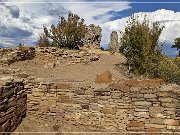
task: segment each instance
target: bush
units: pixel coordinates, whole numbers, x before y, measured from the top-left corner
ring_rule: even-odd
[[[86,31],[86,25],[84,23],[84,19],[81,18],[77,15],[70,12],[69,13],[68,17],[66,20],[64,17],[60,17],[60,22],[56,25],[58,26],[52,25],[50,30],[48,32],[48,30],[45,26],[44,28],[44,32],[47,37],[51,39],[52,39],[52,45],[57,46],[61,48],[75,49],[79,49],[79,46],[82,46],[84,42],[84,39]]]
[[[177,60],[168,58],[163,58],[157,67],[153,72],[157,73],[155,74],[157,75],[153,77],[157,77],[160,78],[167,82],[172,83],[180,84],[180,67],[178,67],[178,65],[174,62]]]
[[[41,47],[49,47],[50,45],[50,43],[47,36],[43,33],[40,33],[39,36],[37,45]]]
[[[139,17],[132,14],[127,22],[127,26],[125,28],[125,32],[121,32],[122,36],[121,37],[121,41],[120,52],[124,54],[127,58],[127,65],[129,69],[129,71],[143,75],[148,75],[151,71],[157,67],[159,62],[162,58],[161,51],[161,49],[158,44],[158,40],[161,33],[164,27],[165,26],[160,27],[160,24],[157,22],[153,23],[151,28],[149,22],[146,18],[146,14],[142,22],[139,21]]]
[[[174,45],[172,45],[172,48],[177,48],[177,50],[179,50],[178,58],[179,56],[180,58],[180,37],[176,38],[174,41]]]

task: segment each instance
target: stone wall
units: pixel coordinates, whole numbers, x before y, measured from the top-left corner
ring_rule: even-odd
[[[68,64],[66,65],[81,63],[88,63],[90,62],[99,60],[100,56],[99,54],[95,53],[85,50],[69,50],[63,49],[52,47],[36,47],[35,49],[36,55],[42,58],[47,60],[48,63],[48,61],[52,61],[51,62],[46,64],[45,67],[51,67],[51,68],[55,66],[61,64],[59,65]],[[53,60],[54,62],[53,64],[52,62]],[[50,59],[51,57],[51,60]]]
[[[24,85],[22,80],[14,79],[13,79],[10,77],[6,77],[0,76],[0,132],[11,132],[15,130],[17,126],[21,123],[23,116],[24,118],[26,114],[27,100],[27,96],[25,93]]]
[[[142,81],[132,80],[124,81],[126,80],[122,80],[116,83],[106,84],[86,83],[88,84],[73,82],[60,82],[56,83],[32,81],[26,82],[26,88],[29,89],[28,94],[28,114],[39,116],[43,119],[50,117],[58,119],[60,115],[67,121],[69,121],[75,125],[85,125],[89,127],[93,130],[104,131],[129,131],[162,132],[180,131],[180,124],[179,126],[180,118],[180,97],[179,99],[180,91],[179,93],[180,87],[173,85],[166,85],[160,80],[146,80]]]
[[[93,25],[95,24],[89,24],[91,25],[87,26],[87,33],[85,35],[85,43],[86,47],[92,47],[92,46],[96,48],[100,48],[100,44],[102,36],[102,32],[101,34],[102,30],[101,27],[97,26]]]
[[[29,47],[19,46],[21,47],[11,48],[1,48],[0,51],[0,64],[3,65],[8,65],[17,61],[20,61],[34,58],[35,54],[35,48],[33,47]]]

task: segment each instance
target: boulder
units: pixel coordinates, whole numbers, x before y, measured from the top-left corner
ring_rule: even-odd
[[[103,73],[99,75],[98,74],[95,80],[95,83],[111,83],[112,81],[112,75],[110,71],[107,71]]]

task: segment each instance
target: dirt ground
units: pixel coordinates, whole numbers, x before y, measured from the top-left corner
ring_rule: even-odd
[[[97,75],[102,73],[106,71],[110,71],[114,80],[123,79],[124,79],[124,77],[121,70],[116,68],[118,67],[116,65],[124,63],[126,59],[125,58],[125,57],[120,54],[117,53],[113,54],[107,53],[103,53],[100,55],[100,59],[98,61],[94,61],[90,63],[86,64],[82,63],[78,63],[73,65],[69,65],[63,64],[66,61],[61,61],[60,65],[53,67],[55,68],[50,69],[44,68],[44,66],[47,61],[47,60],[42,58],[36,57],[32,60],[20,61],[12,64],[8,67],[15,69],[19,68],[21,69],[21,73],[26,73],[35,76],[43,78],[51,78],[55,80],[56,79],[66,81],[94,82],[95,79]],[[52,60],[48,60],[48,62],[53,62],[53,58]]]

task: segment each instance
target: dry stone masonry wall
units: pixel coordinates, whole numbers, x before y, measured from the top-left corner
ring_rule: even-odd
[[[0,76],[0,132],[10,132],[14,131],[21,122],[22,120],[26,115],[27,103],[26,105],[27,100],[27,96],[25,93],[24,85],[22,80],[17,79],[13,79],[10,77],[6,77]]]
[[[36,81],[31,81],[27,82],[25,87],[29,89],[28,96],[28,114],[36,115],[44,119],[48,117],[52,117],[52,121],[54,119],[63,118],[67,121],[71,121],[75,125],[85,125],[89,127],[93,130],[110,131],[124,131],[163,132],[180,131],[180,124],[179,126],[180,118],[180,97],[179,87],[175,85],[164,85],[161,80],[143,80],[145,81],[130,80],[128,81],[122,80],[117,83],[112,83],[109,85],[105,84],[87,83],[88,84],[80,83],[70,83],[66,82],[54,83],[44,83]]]
[[[86,64],[90,62],[99,60],[100,56],[99,54],[91,52],[86,51],[72,50],[68,50],[56,48],[50,47],[51,48],[41,47],[43,48],[39,47],[37,47],[35,48],[36,56],[44,57],[42,58],[45,59],[47,58],[47,62],[49,57],[53,56],[53,61],[56,61],[53,63],[48,63],[44,66],[47,68],[49,67],[52,68],[57,65],[67,64],[68,65],[80,63],[86,63]]]
[[[7,65],[8,65],[17,61],[20,61],[34,58],[35,54],[35,48],[33,47],[28,47],[20,46],[22,47],[10,48],[0,48],[0,63],[2,66]]]

